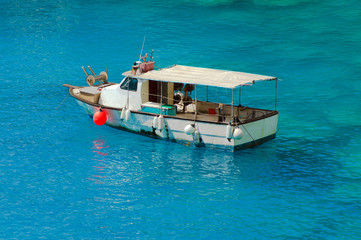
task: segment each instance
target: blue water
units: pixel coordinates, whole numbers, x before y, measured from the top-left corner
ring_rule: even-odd
[[[0,4],[0,130],[1,134],[0,143],[0,239],[7,239],[308,239],[361,239],[361,93],[361,2],[357,0],[249,0],[241,1],[223,0],[137,1],[123,1],[37,0],[30,1],[2,0]],[[192,147],[156,140],[103,126],[95,126],[92,121],[67,93],[64,83],[75,85],[86,84],[81,67],[90,65],[97,73],[107,68],[111,81],[120,81],[122,72],[130,69],[131,64],[138,59],[144,35],[146,39],[144,53],[155,49],[156,64],[160,67],[177,64],[235,70],[276,76],[283,80],[278,82],[278,108],[281,118],[281,128],[276,139],[255,148],[232,153]],[[274,84],[266,82],[242,89],[242,102],[250,106],[273,108]]]

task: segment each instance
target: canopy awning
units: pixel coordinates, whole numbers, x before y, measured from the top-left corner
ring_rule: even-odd
[[[143,74],[137,75],[137,78],[157,81],[168,82],[203,85],[227,88],[235,88],[241,85],[251,84],[257,81],[276,80],[278,79],[275,77],[239,72],[205,68],[194,67],[178,65],[175,65],[170,67],[158,70],[154,70],[147,72]]]

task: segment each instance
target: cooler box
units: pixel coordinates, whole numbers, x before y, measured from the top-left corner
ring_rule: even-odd
[[[167,115],[176,116],[177,109],[176,106],[172,105],[168,105],[164,104],[162,105],[159,103],[152,102],[148,102],[141,105],[141,112],[145,112],[157,114],[161,114],[162,111],[162,115]]]

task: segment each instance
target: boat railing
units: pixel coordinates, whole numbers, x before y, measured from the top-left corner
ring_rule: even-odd
[[[184,108],[183,110],[177,111],[177,116],[186,115],[184,116],[189,116],[197,114],[197,117],[206,118],[207,116],[211,119],[218,119],[215,121],[222,121],[224,122],[232,120],[232,106],[228,104],[223,104],[214,102],[195,100],[185,101],[184,102],[185,105],[194,104],[196,110],[192,111],[188,111]],[[233,117],[237,117],[241,121],[251,120],[252,119],[262,117],[273,111],[268,110],[252,108],[243,106],[233,106]],[[180,100],[179,99],[175,99],[171,97],[164,96],[157,94],[153,94],[147,93],[148,96],[153,96],[159,98],[160,103],[160,99],[164,99],[162,101],[164,105],[174,105],[173,103]]]

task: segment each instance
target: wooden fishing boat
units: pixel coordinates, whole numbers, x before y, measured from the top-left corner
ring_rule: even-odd
[[[155,61],[146,61],[138,61],[132,66],[132,70],[123,73],[124,77],[119,83],[108,82],[108,76],[106,72],[102,72],[97,76],[90,67],[91,75],[83,68],[89,86],[73,86],[65,83],[64,86],[69,87],[69,93],[86,112],[89,116],[93,117],[95,123],[99,125],[104,123],[112,127],[130,131],[156,138],[163,139],[199,147],[206,147],[225,148],[233,150],[258,145],[268,140],[275,138],[278,127],[279,114],[276,108],[276,96],[275,98],[275,110],[269,110],[243,106],[234,104],[235,92],[245,85],[252,85],[258,81],[275,81],[275,90],[277,94],[277,78],[268,76],[232,71],[176,65],[161,69],[154,70]],[[226,104],[208,101],[208,89],[223,88],[229,89],[229,96],[231,104]],[[206,99],[199,99],[200,94],[197,95],[197,87],[202,90],[206,89]]]

